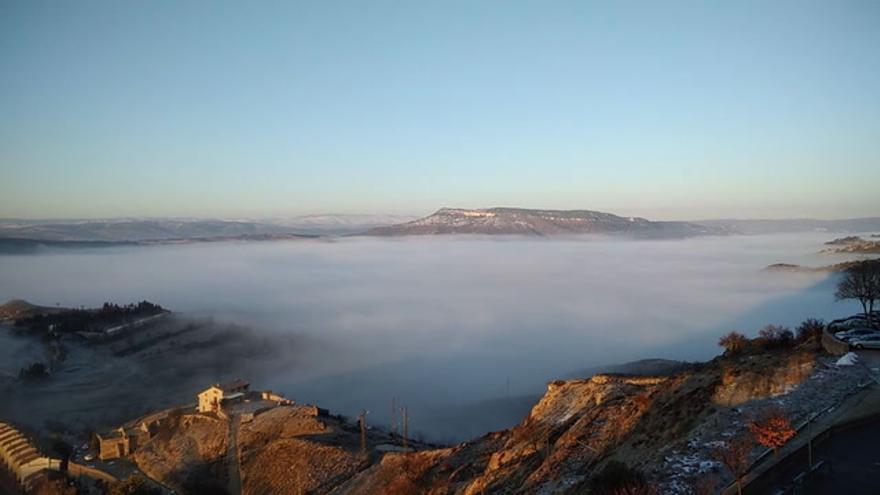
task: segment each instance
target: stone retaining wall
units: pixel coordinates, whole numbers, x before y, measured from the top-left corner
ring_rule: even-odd
[[[851,350],[849,344],[837,338],[828,331],[827,327],[822,330],[821,343],[826,352],[832,355],[842,355],[847,353]]]

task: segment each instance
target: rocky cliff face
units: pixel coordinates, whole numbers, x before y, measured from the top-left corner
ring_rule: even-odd
[[[773,397],[786,394],[809,377],[814,371],[816,364],[815,355],[803,352],[781,358],[782,362],[769,365],[766,361],[754,356],[748,356],[736,361],[722,365],[721,382],[716,389],[713,398],[715,403],[726,406],[736,406],[752,400],[768,397]]]

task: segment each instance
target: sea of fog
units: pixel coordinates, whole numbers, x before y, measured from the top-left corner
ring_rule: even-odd
[[[177,311],[234,320],[271,332],[290,332],[310,336],[312,359],[290,363],[290,370],[255,386],[279,390],[302,402],[313,402],[348,416],[367,408],[373,423],[388,423],[392,396],[408,405],[413,428],[436,440],[457,440],[515,423],[549,381],[597,366],[651,357],[699,361],[716,355],[718,335],[734,328],[751,335],[768,322],[793,326],[807,317],[831,318],[854,312],[855,304],[835,302],[833,275],[761,272],[767,264],[782,262],[816,266],[842,261],[840,257],[818,254],[829,233],[712,237],[683,240],[631,241],[598,237],[563,238],[483,238],[479,237],[367,238],[250,243],[217,243],[45,251],[37,254],[0,256],[0,300],[21,298],[38,304],[91,307],[109,300],[123,303],[147,299]]]

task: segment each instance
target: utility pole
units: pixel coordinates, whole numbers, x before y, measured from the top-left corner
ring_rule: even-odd
[[[362,456],[366,457],[366,432],[365,417],[370,412],[366,410],[362,410],[358,416],[359,420],[360,432],[360,451]]]
[[[408,409],[405,405],[403,408],[402,406],[403,430],[403,439],[404,453],[408,453]]]

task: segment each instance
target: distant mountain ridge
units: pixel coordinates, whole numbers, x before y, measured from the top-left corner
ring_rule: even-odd
[[[696,223],[720,229],[734,233],[749,234],[790,233],[816,231],[843,233],[880,231],[880,217],[864,217],[858,218],[825,220],[804,218],[796,219],[721,219],[697,220]]]
[[[720,229],[689,222],[665,221],[653,221],[639,217],[623,217],[609,213],[589,210],[555,210],[496,207],[484,209],[442,208],[430,216],[404,223],[370,229],[364,234],[376,236],[434,235],[453,234],[516,235],[550,236],[555,235],[599,233],[618,234],[630,234],[641,237],[683,237],[722,233]]]
[[[341,235],[359,232],[375,227],[411,220],[416,216],[399,215],[334,214],[315,214],[281,218],[228,220],[218,219],[158,218],[72,219],[24,220],[20,219],[0,219],[0,239],[23,241],[38,241],[46,243],[135,243],[169,241],[241,239],[266,240],[296,236]]]
[[[232,220],[180,218],[45,219],[41,220],[0,219],[0,253],[27,253],[46,247],[85,248],[131,245],[234,241],[270,241],[317,237],[355,235],[392,236],[458,234],[551,236],[597,233],[625,235],[641,238],[680,238],[710,234],[766,234],[816,231],[869,234],[880,231],[880,217],[831,220],[798,219],[764,220],[747,220],[654,221],[640,217],[626,217],[593,210],[561,210],[498,207],[482,209],[443,208],[428,216],[420,218],[409,215],[337,214],[304,215],[282,218],[261,218]]]
[[[46,223],[10,222],[0,223],[0,237],[8,238],[58,242],[69,241],[133,242],[168,240],[199,239],[222,237],[280,235],[296,234],[290,227],[242,221],[157,219],[153,220],[125,220],[110,220]]]

